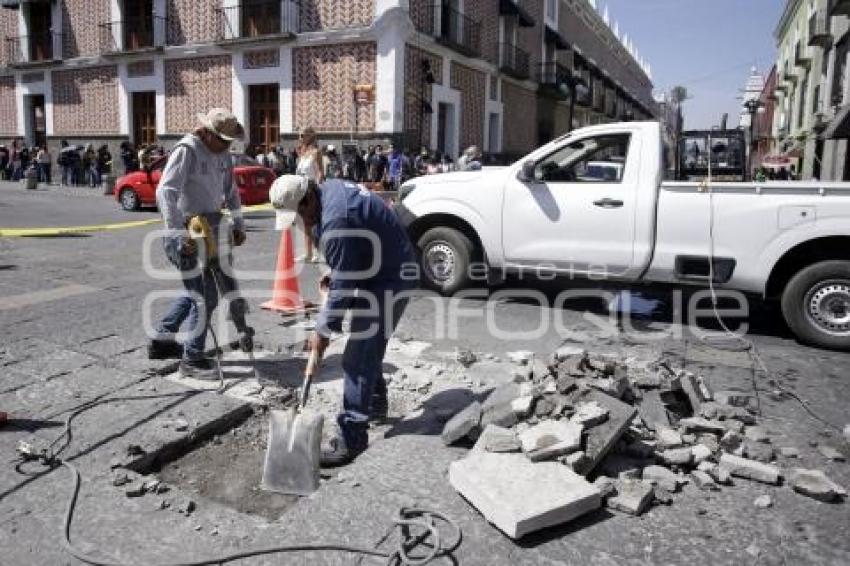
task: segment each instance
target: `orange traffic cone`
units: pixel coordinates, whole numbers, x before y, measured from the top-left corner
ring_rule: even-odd
[[[297,275],[295,271],[294,248],[291,229],[282,230],[273,289],[273,295],[271,300],[261,305],[263,309],[276,311],[285,314],[297,314],[306,312],[314,308],[313,304],[302,299]]]

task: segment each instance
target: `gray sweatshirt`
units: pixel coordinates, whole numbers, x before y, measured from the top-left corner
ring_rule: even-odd
[[[235,230],[244,230],[244,225],[239,194],[234,181],[231,158],[229,152],[218,154],[211,153],[200,139],[192,134],[188,134],[178,143],[170,155],[162,174],[156,194],[156,200],[165,222],[165,227],[171,232],[176,233],[185,230],[187,220],[194,215],[220,212],[223,203],[230,210]]]

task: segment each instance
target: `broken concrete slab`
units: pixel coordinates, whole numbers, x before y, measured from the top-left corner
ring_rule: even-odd
[[[754,415],[747,410],[739,407],[724,405],[714,402],[705,402],[702,406],[699,412],[700,415],[709,419],[717,419],[723,421],[736,420],[747,425],[754,425],[757,421]]]
[[[608,418],[608,410],[597,402],[589,401],[578,405],[575,412],[570,419],[570,422],[582,425],[586,428],[592,427],[602,423]]]
[[[699,391],[699,385],[695,375],[685,371],[680,377],[681,388],[687,397],[689,401],[694,414],[699,414],[703,402],[707,401],[707,399],[703,399]]]
[[[744,478],[775,485],[779,483],[781,476],[780,470],[775,466],[759,462],[730,454],[722,454],[720,461],[720,467],[726,469],[732,476]]]
[[[582,426],[568,421],[559,421],[547,420],[520,433],[519,439],[523,452],[533,461],[540,461],[554,458],[577,451],[581,445]]]
[[[482,408],[481,404],[475,401],[455,415],[445,424],[441,436],[444,444],[448,446],[457,442],[468,435],[479,427],[482,416]]]
[[[844,454],[835,448],[828,445],[819,444],[817,448],[820,453],[826,458],[833,461],[842,462],[846,460]]]
[[[794,468],[789,475],[789,482],[794,491],[823,502],[830,502],[840,500],[847,496],[847,491],[842,487],[830,479],[820,470],[811,470],[799,468]]]
[[[463,459],[452,463],[449,467],[449,482],[467,501],[482,513],[487,520],[512,539],[519,539],[531,532],[570,521],[600,507],[602,498],[599,489],[582,477],[561,464],[553,462],[533,463],[520,454],[494,454],[483,452],[475,452]]]
[[[616,495],[616,481],[610,477],[604,476],[599,476],[594,480],[593,485],[599,489],[602,498],[607,499]]]
[[[521,396],[521,389],[519,385],[511,382],[500,386],[493,391],[485,400],[482,406],[481,426],[485,427],[489,424],[495,424],[504,427],[511,427],[517,423],[517,418],[512,407],[512,402],[516,399]]]
[[[640,515],[650,505],[654,498],[654,488],[649,482],[645,482],[641,480],[623,480],[616,483],[617,495],[608,499],[606,503],[607,507],[633,515]]]
[[[638,408],[641,417],[649,428],[653,430],[658,430],[658,427],[669,427],[670,422],[666,408],[661,398],[660,392],[656,389],[643,391],[643,396]]]
[[[738,449],[743,442],[743,437],[740,433],[733,431],[727,431],[721,439],[719,444],[724,451],[731,453]]]
[[[799,450],[795,447],[780,447],[780,455],[786,458],[798,458],[800,454]]]
[[[581,358],[585,358],[587,354],[586,350],[577,347],[567,346],[562,346],[554,352],[553,358],[557,363],[562,363],[573,357]]]
[[[720,435],[724,434],[726,430],[722,423],[704,418],[700,417],[690,417],[679,420],[680,427],[686,432],[695,433],[710,433]]]
[[[534,396],[529,395],[514,399],[511,403],[511,407],[514,413],[520,418],[525,418],[530,414],[534,403]]]
[[[772,445],[756,442],[748,439],[744,441],[742,448],[742,454],[746,457],[761,462],[768,463],[774,461],[776,454],[775,449]]]
[[[685,479],[670,470],[662,466],[655,465],[651,465],[644,468],[642,472],[642,477],[644,481],[652,482],[662,489],[669,492],[677,492],[682,484],[685,483]]]
[[[691,448],[692,456],[693,463],[698,465],[704,461],[708,460],[712,455],[712,451],[707,446],[700,444],[696,445]]]
[[[562,463],[571,469],[575,471],[577,469],[582,469],[586,464],[587,457],[583,451],[578,451],[567,455],[562,459]]]
[[[626,375],[595,379],[590,382],[591,386],[603,392],[608,394],[617,399],[621,399],[629,388],[629,383]]]
[[[479,451],[485,451],[495,453],[502,453],[519,452],[521,447],[519,440],[516,434],[513,430],[490,424],[484,429],[472,450]]]
[[[691,472],[691,476],[696,486],[700,489],[706,491],[717,491],[719,488],[715,482],[714,478],[707,472],[699,470],[695,470]]]
[[[721,485],[731,485],[731,476],[727,469],[723,468],[712,462],[705,461],[698,465],[698,470],[709,474],[714,481]]]
[[[637,409],[601,392],[592,390],[576,396],[575,402],[595,401],[608,410],[609,417],[605,422],[588,430],[586,435],[585,446],[585,452],[588,457],[586,467],[579,473],[588,474],[607,454],[629,427],[632,420],[637,414]]]
[[[668,465],[686,466],[691,464],[693,460],[692,447],[682,447],[684,448],[669,449],[658,453],[659,460]]]
[[[663,426],[656,429],[656,436],[659,449],[669,449],[682,447],[684,443],[681,435],[676,431],[668,427],[663,427]]]

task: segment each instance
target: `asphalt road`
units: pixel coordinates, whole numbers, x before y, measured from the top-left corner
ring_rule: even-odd
[[[118,389],[161,393],[168,388],[152,381],[150,370],[163,370],[165,364],[146,361],[143,304],[151,292],[177,289],[177,281],[153,278],[143,265],[147,255],[153,266],[168,271],[152,226],[46,237],[0,238],[0,400],[0,409],[25,416],[31,424],[0,434],[0,559],[4,565],[77,564],[59,550],[60,503],[68,487],[53,473],[40,480],[23,479],[4,464],[13,458],[14,443],[35,434],[48,437],[72,404]],[[663,301],[651,318],[634,322],[629,333],[607,312],[605,299],[585,297],[553,308],[552,301],[564,287],[577,288],[577,283],[509,281],[498,297],[479,290],[466,299],[422,297],[411,302],[398,333],[430,343],[435,352],[451,352],[460,348],[500,354],[526,348],[545,355],[564,343],[581,344],[588,349],[671,356],[685,365],[717,374],[717,380],[741,380],[735,385],[745,390],[757,383],[728,369],[750,362],[746,355],[713,348],[698,340],[698,328],[677,325],[677,295],[667,288],[639,289],[643,296]],[[817,350],[796,344],[776,315],[762,305],[753,304],[749,335],[771,373],[756,376],[765,396],[779,385],[795,392],[819,418],[842,427],[849,421],[850,379],[847,354]],[[0,183],[0,229],[54,227],[120,223],[157,218],[156,211],[124,212],[113,199],[91,190],[57,188],[26,191],[17,185]],[[255,308],[270,296],[269,272],[275,265],[279,238],[271,211],[248,214],[248,243],[237,252],[237,266],[253,273],[242,278],[243,290],[254,308],[251,318],[270,348],[292,339],[290,330],[281,326],[279,316]],[[86,424],[72,442],[88,480],[109,485],[108,461],[121,452],[133,427],[124,422],[148,423],[143,411],[130,405]],[[86,496],[99,500],[98,519],[83,519],[86,536],[123,537],[121,526],[202,551],[211,539],[191,540],[193,524],[139,522],[127,499],[100,498],[94,488]],[[808,563],[845,564],[850,560],[847,506],[829,506],[820,520],[820,508],[806,501],[807,540],[804,555],[787,554]],[[801,447],[836,435],[823,422],[813,419],[797,401],[786,398],[766,402],[766,417],[772,428]],[[771,563],[780,563],[777,542],[788,543],[797,510],[790,508],[777,511],[765,519],[783,527],[758,534],[760,548],[774,547]],[[218,541],[233,548],[268,525],[257,518],[206,508],[210,516],[224,517],[234,538]],[[316,299],[315,283],[320,267],[308,266],[301,275],[302,290],[307,297]],[[699,546],[690,554],[682,550],[641,563],[668,564],[699,557]],[[847,487],[850,477],[845,464],[816,463]],[[558,564],[558,557],[528,554],[520,560],[522,548],[516,547],[510,563],[540,560]],[[227,412],[229,405],[213,397],[204,399],[197,411]],[[117,543],[126,559],[147,545],[138,541]],[[487,548],[490,532],[468,543]],[[753,556],[743,555],[724,564],[753,563]],[[163,311],[165,301],[154,301],[151,317]],[[727,542],[742,553],[749,541]]]

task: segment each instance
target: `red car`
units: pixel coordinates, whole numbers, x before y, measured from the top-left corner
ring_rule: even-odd
[[[117,179],[113,193],[117,201],[124,210],[131,211],[137,210],[143,206],[156,206],[155,192],[161,177],[162,171],[167,161],[167,155],[152,162],[150,169],[146,171],[134,171]],[[239,154],[232,154],[235,179],[242,204],[247,206],[269,202],[269,190],[276,177],[271,169],[261,166],[254,160],[247,156]]]

